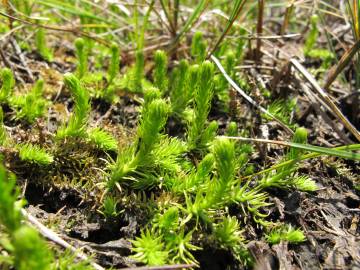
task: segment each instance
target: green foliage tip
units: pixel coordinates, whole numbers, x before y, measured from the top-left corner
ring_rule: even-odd
[[[77,60],[78,60],[76,72],[77,77],[80,79],[87,73],[88,69],[88,55],[85,40],[82,38],[77,38],[75,41],[75,49]]]
[[[0,90],[0,102],[2,103],[7,102],[9,98],[12,94],[13,86],[14,88],[15,82],[14,77],[12,72],[11,69],[7,68],[3,68],[1,71],[1,74],[2,86]]]
[[[82,86],[78,78],[74,75],[70,73],[64,74],[64,80],[65,84],[70,91],[75,103],[73,112],[68,122],[68,126],[63,126],[58,130],[57,135],[58,138],[63,138],[68,136],[77,137],[86,137],[86,133],[85,133],[90,112],[91,107],[90,104],[90,97],[88,92]]]
[[[157,50],[154,56],[154,59],[155,65],[153,74],[154,84],[163,94],[167,91],[168,84],[167,73],[167,69],[168,61],[167,56],[165,52],[161,50]]]
[[[116,76],[119,74],[120,62],[120,50],[118,45],[116,44],[112,44],[111,47],[111,57],[108,72],[108,83],[111,84]]]

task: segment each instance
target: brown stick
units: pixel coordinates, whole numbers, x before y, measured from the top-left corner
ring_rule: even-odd
[[[284,35],[288,27],[291,15],[293,11],[294,7],[294,0],[292,0],[292,2],[288,4],[287,8],[286,9],[283,23],[280,31],[280,35]]]
[[[324,101],[331,109],[331,113],[339,119],[342,123],[355,137],[359,142],[360,140],[360,133],[352,124],[343,114],[340,110],[334,103],[329,96],[320,86],[316,80],[296,59],[292,58],[291,60],[290,58],[290,63],[294,66],[296,70],[298,70],[311,85]]]
[[[0,11],[0,15],[7,18],[21,22],[21,23],[33,26],[39,27],[50,30],[58,31],[67,32],[80,35],[94,40],[104,45],[109,46],[110,46],[109,42],[100,38],[94,36],[90,34],[75,28],[67,28],[55,26],[46,25],[34,23],[23,19],[18,18]]]
[[[342,71],[349,63],[354,56],[360,49],[360,40],[358,40],[349,50],[344,53],[337,65],[333,66],[330,70],[325,84],[324,87],[325,90],[328,90],[331,85],[337,77]]]

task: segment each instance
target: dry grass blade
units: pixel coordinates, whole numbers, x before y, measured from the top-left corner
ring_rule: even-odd
[[[311,91],[310,87],[306,84],[303,82],[301,82],[300,85],[305,94],[307,95],[310,100],[312,108],[316,111],[316,113],[322,117],[325,122],[329,124],[332,128],[338,135],[341,140],[345,143],[349,144],[353,143],[348,137],[329,117],[326,113],[325,111],[326,109],[330,111],[330,109],[327,105],[321,98]],[[295,74],[295,78],[300,82],[301,81],[299,77],[299,75]]]
[[[263,170],[247,176],[241,177],[241,180],[245,179],[249,179],[259,175],[268,173],[274,170],[276,170],[295,162],[301,161],[318,157],[322,156],[324,154],[318,153],[312,153],[304,155],[303,155],[299,158],[295,160],[295,159],[288,160],[284,162],[275,165]],[[332,149],[337,150],[348,150],[346,151],[359,150],[360,148],[360,144],[351,144],[353,145],[349,145],[332,148]]]
[[[303,144],[284,141],[271,140],[265,139],[250,138],[242,137],[220,136],[219,137],[237,140],[247,142],[252,142],[270,144],[278,145],[295,148],[316,153],[339,157],[347,159],[356,160],[360,161],[360,154],[348,151],[338,150],[336,149],[317,146],[307,144]]]
[[[290,21],[291,15],[294,9],[294,4],[295,0],[292,0],[288,5],[286,9],[283,23],[280,31],[280,35],[284,35],[288,27]]]
[[[168,11],[168,10],[165,5],[164,0],[160,0],[160,3],[163,10],[166,18],[168,22],[169,26],[170,29],[172,34],[176,34],[176,26],[174,25],[170,15]]]
[[[106,46],[110,46],[109,42],[103,39],[93,36],[93,35],[77,29],[75,28],[67,28],[55,26],[40,24],[35,23],[22,19],[13,16],[0,11],[0,15],[4,17],[8,18],[12,20],[15,20],[24,24],[39,27],[50,30],[57,31],[67,32],[71,33],[92,39]]]
[[[187,20],[182,28],[173,41],[170,49],[174,48],[181,38],[190,28],[199,18],[203,12],[210,2],[210,0],[201,0],[190,17]]]
[[[267,115],[273,119],[290,134],[293,134],[293,131],[285,124],[282,121],[272,114],[267,110],[259,105],[249,96],[237,85],[227,73],[224,68],[221,64],[219,60],[213,55],[211,55],[211,60],[215,63],[219,70],[233,88],[252,105],[257,108],[263,113]]]
[[[290,62],[304,77],[311,85],[331,109],[331,113],[339,119],[343,124],[355,137],[359,142],[360,140],[360,134],[359,132],[352,124],[343,114],[330,98],[328,94],[322,89],[316,80],[296,59],[292,58]]]
[[[235,3],[232,13],[225,28],[225,29],[220,37],[216,43],[213,48],[208,55],[209,58],[213,53],[214,53],[221,43],[227,34],[238,17],[239,16],[242,9],[247,0],[237,0]]]
[[[358,40],[349,50],[345,52],[338,63],[330,69],[324,88],[326,90],[328,90],[331,85],[335,80],[337,77],[349,63],[351,60],[360,49],[360,40]]]

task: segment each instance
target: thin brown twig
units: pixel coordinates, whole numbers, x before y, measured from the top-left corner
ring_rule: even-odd
[[[311,85],[316,91],[324,101],[331,109],[330,112],[339,119],[344,126],[353,134],[358,141],[360,141],[360,133],[344,115],[331,99],[329,95],[322,89],[316,80],[296,59],[292,58],[291,60],[290,58],[290,63],[294,66],[297,71],[301,73],[304,77]]]
[[[348,144],[352,144],[353,142],[348,138],[344,132],[340,130],[336,124],[332,121],[331,121],[329,117],[325,112],[322,107],[328,108],[328,106],[324,103],[325,102],[321,99],[311,91],[309,87],[304,83],[302,83],[301,86],[303,90],[310,100],[311,104],[311,105],[316,112],[317,113],[321,116],[326,123],[329,124],[338,135],[342,141]]]
[[[67,32],[80,35],[94,40],[104,45],[109,46],[110,46],[110,43],[103,39],[94,36],[86,32],[79,30],[75,28],[67,28],[55,26],[40,24],[28,21],[5,13],[0,11],[0,15],[7,18],[21,22],[21,23],[33,26],[39,27],[50,30],[57,31]]]
[[[284,35],[288,27],[290,21],[291,15],[293,11],[294,7],[294,4],[295,0],[292,0],[288,5],[286,8],[284,19],[280,32],[280,35]]]
[[[330,69],[324,88],[326,90],[328,90],[331,85],[342,71],[349,63],[353,57],[360,49],[360,40],[359,40],[347,51],[346,51],[337,64]]]

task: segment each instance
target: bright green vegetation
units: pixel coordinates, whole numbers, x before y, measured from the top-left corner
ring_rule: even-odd
[[[6,68],[5,68],[1,70],[1,77],[2,85],[0,91],[0,101],[1,103],[5,103],[9,101],[9,99],[12,94],[13,87],[15,83],[12,71],[10,69]]]
[[[53,55],[51,51],[47,45],[46,37],[46,33],[44,29],[45,28],[40,28],[36,31],[35,38],[35,42],[37,50],[43,59],[50,62],[53,60]]]
[[[282,241],[287,241],[290,243],[299,243],[305,241],[306,239],[302,231],[298,229],[295,229],[290,226],[286,226],[278,228],[272,230],[267,236],[266,234],[266,239],[269,243],[273,244],[277,244],[281,242]]]
[[[98,128],[96,128],[89,130],[88,125],[91,107],[90,102],[90,97],[88,92],[81,84],[80,80],[77,79],[75,75],[71,74],[65,74],[64,76],[65,84],[69,89],[74,99],[75,105],[74,111],[68,120],[67,124],[64,123],[62,127],[59,128],[56,135],[58,139],[63,139],[67,137],[80,138],[84,139],[89,141],[95,145],[99,148],[105,150],[117,150],[117,142],[111,135],[104,131]]]
[[[29,93],[19,96],[14,96],[10,101],[11,105],[16,108],[16,116],[20,119],[24,119],[30,123],[32,123],[38,118],[44,116],[47,104],[46,100],[42,97],[43,93],[44,85],[44,81],[41,79],[39,79]]]
[[[75,44],[76,54],[78,61],[76,70],[76,74],[79,79],[83,78],[87,72],[88,70],[88,49],[86,45],[85,40],[81,38],[79,38],[75,40]]]
[[[36,163],[40,165],[48,165],[52,163],[54,158],[43,149],[35,145],[27,144],[21,144],[17,146],[19,150],[19,155],[22,160]]]
[[[133,234],[128,240],[132,245],[130,257],[140,264],[155,266],[170,264],[192,264],[199,267],[199,255],[206,248],[225,251],[240,268],[251,267],[256,263],[247,247],[251,240],[266,241],[271,246],[282,242],[301,244],[307,241],[306,235],[295,221],[288,223],[272,213],[275,194],[301,192],[313,195],[319,190],[318,183],[300,169],[303,161],[321,156],[328,156],[335,160],[348,159],[358,163],[360,144],[352,144],[331,148],[311,145],[311,131],[300,126],[294,116],[299,108],[297,96],[281,83],[278,89],[272,89],[271,72],[282,74],[264,62],[267,81],[261,79],[262,67],[255,66],[265,55],[249,30],[254,28],[259,13],[255,4],[244,0],[234,1],[233,5],[223,1],[182,1],[194,10],[181,9],[181,1],[134,1],[134,5],[123,5],[108,4],[108,9],[102,11],[96,1],[52,1],[11,1],[17,11],[16,16],[42,24],[41,15],[48,16],[52,26],[63,23],[62,19],[42,12],[55,9],[64,17],[79,24],[77,32],[66,29],[64,37],[73,43],[65,69],[70,72],[58,75],[60,83],[51,81],[55,75],[45,77],[48,71],[34,72],[34,81],[24,83],[19,80],[19,74],[6,67],[1,69],[0,110],[0,145],[4,152],[4,163],[8,168],[0,167],[0,247],[8,256],[0,255],[0,265],[16,270],[35,269],[92,269],[87,262],[78,262],[74,254],[66,251],[63,257],[56,248],[47,244],[37,231],[24,223],[22,208],[26,203],[22,198],[14,176],[10,171],[20,168],[42,184],[78,189],[84,201],[92,199],[90,212],[96,219],[118,226],[134,208],[141,214]],[[335,54],[329,49],[319,48],[319,16],[315,13],[310,19],[305,42],[300,54],[313,61],[318,61],[319,67],[314,73],[321,80],[325,80],[324,72],[334,64]],[[22,50],[35,49],[42,62],[51,65],[64,60],[55,54],[60,48],[49,48],[50,29],[37,27],[32,38],[21,43]],[[270,122],[274,119],[281,123],[281,132],[270,135],[280,141],[252,140],[261,125],[272,128]],[[224,29],[219,29],[202,21],[200,17],[209,7],[220,10]],[[246,104],[247,99],[232,91],[229,78],[264,109],[259,112]],[[249,26],[237,19],[245,2],[246,14],[254,22]],[[163,29],[154,22],[154,9],[160,9]],[[130,25],[120,36],[116,32],[122,19]],[[134,119],[129,126],[121,120],[127,117],[125,108],[129,108]],[[167,33],[164,45],[153,37],[160,33]],[[282,149],[261,146],[263,142],[283,145]],[[210,52],[218,58],[223,70],[210,59]],[[289,19],[288,27],[295,32],[299,26]],[[4,25],[5,33],[10,26]],[[16,134],[19,130],[26,134]],[[14,20],[16,26],[21,22]]]

